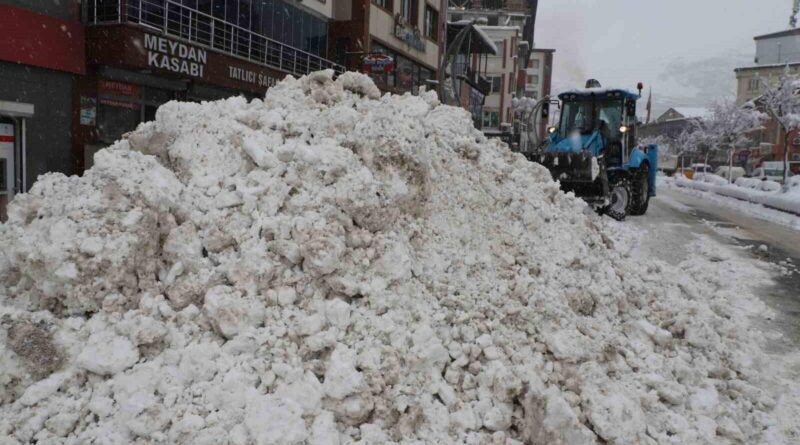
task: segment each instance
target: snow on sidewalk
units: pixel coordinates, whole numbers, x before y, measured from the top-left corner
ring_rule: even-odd
[[[722,177],[712,174],[700,175],[695,181],[684,177],[670,178],[676,186],[711,192],[721,195],[731,197],[750,202],[763,205],[770,208],[787,212],[800,216],[800,176],[790,177],[785,188],[782,189],[781,185],[773,181],[761,181],[755,178],[738,178],[735,184],[730,184]]]
[[[718,189],[713,188],[707,183],[699,182],[695,183],[687,179],[678,179],[659,176],[658,187],[665,187],[705,199],[724,206],[732,208],[744,214],[789,227],[800,230],[800,216],[784,211],[768,207],[749,199],[753,195],[753,190],[741,190],[741,187],[733,186],[725,187],[725,194],[716,193]],[[737,192],[742,193],[737,196]]]
[[[509,444],[792,443],[799,435],[797,419],[776,408],[788,404],[774,389],[793,384],[776,374],[760,349],[761,333],[747,329],[749,310],[736,304],[744,290],[732,262],[713,254],[699,266],[679,268],[632,256],[615,247],[615,224],[584,211],[585,203],[561,192],[546,170],[474,130],[468,111],[440,105],[434,94],[382,96],[366,75],[320,72],[298,79],[289,78],[270,89],[263,101],[238,98],[198,104],[170,102],[159,109],[156,118],[96,155],[94,166],[80,178],[48,173],[9,206],[9,223],[0,226],[0,435],[6,443],[131,443],[252,444],[425,443]]]

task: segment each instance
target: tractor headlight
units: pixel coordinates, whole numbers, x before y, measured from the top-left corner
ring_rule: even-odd
[[[621,131],[619,132],[623,134],[627,133],[627,132],[629,128],[627,126],[623,125],[622,125],[619,130]]]
[[[555,133],[556,129],[557,128],[553,126],[549,126],[547,130],[549,134]]]

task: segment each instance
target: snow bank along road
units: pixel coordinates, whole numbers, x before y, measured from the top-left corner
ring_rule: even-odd
[[[322,72],[298,79],[289,78],[269,90],[264,100],[165,104],[155,118],[96,156],[94,166],[82,178],[47,174],[9,207],[9,223],[0,226],[0,432],[1,443],[358,444],[410,443],[521,444],[793,444],[800,440],[797,388],[782,361],[762,349],[769,339],[750,326],[752,317],[768,313],[749,288],[770,282],[769,274],[717,245],[699,244],[697,255],[675,264],[637,256],[635,228],[584,213],[585,203],[562,193],[546,171],[476,131],[466,110],[441,106],[434,94],[382,96],[366,75]]]

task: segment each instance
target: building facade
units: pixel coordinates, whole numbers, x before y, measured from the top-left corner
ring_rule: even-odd
[[[485,33],[491,37],[498,49],[498,54],[488,59],[486,74],[491,86],[490,93],[486,96],[481,119],[478,126],[489,136],[498,136],[514,145],[519,143],[519,125],[515,121],[517,117],[511,106],[511,98],[525,96],[539,98],[549,96],[552,83],[553,50],[536,48],[533,41],[535,20],[538,3],[536,0],[450,0],[448,10],[449,23],[463,21],[477,23]],[[547,124],[542,122],[543,131]]]
[[[269,87],[288,75],[298,76],[325,68],[341,72],[346,68],[329,59],[333,17],[340,3],[353,0],[308,0],[303,3],[285,0],[88,0],[37,1],[15,0],[0,6],[0,27],[8,44],[0,45],[0,168],[0,218],[5,216],[5,205],[16,193],[25,192],[38,176],[47,172],[79,174],[92,165],[93,154],[135,128],[140,123],[154,119],[157,107],[171,100],[203,101],[239,95],[250,98],[262,96]]]
[[[756,52],[753,65],[736,68],[737,89],[736,104],[743,105],[752,101],[758,106],[758,98],[764,93],[764,85],[772,86],[776,84],[781,76],[788,71],[791,75],[800,76],[800,29],[796,28],[754,37]],[[785,149],[790,150],[790,160],[800,161],[800,139],[793,134],[788,137],[774,119],[769,119],[760,130],[751,134],[752,146],[741,151],[740,157],[750,168],[761,161],[776,160],[783,160]],[[784,147],[787,140],[789,147]]]
[[[353,71],[368,71],[378,87],[383,91],[401,94],[408,92],[417,94],[422,86],[430,87],[429,81],[436,78],[443,40],[443,17],[440,13],[442,2],[435,0],[349,0],[333,11],[330,57]],[[386,64],[375,70],[365,69],[365,60],[376,55],[385,56]]]
[[[70,174],[75,172],[75,161],[71,151],[72,121],[74,84],[85,72],[84,34],[80,19],[80,8],[73,2],[52,2],[10,1],[0,6],[0,26],[3,35],[0,47],[0,220],[4,219],[6,206],[15,194],[25,192],[39,175],[53,171]]]
[[[499,135],[503,132],[508,132],[513,122],[513,112],[511,108],[511,100],[516,93],[517,86],[516,77],[518,70],[517,62],[518,60],[517,45],[520,34],[519,28],[515,26],[488,26],[480,27],[494,43],[498,54],[489,56],[486,65],[485,76],[490,84],[490,89],[485,99],[481,125],[483,132],[488,135]]]

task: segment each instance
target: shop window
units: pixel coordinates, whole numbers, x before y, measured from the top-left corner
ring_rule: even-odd
[[[391,0],[372,0],[372,3],[380,7],[389,11],[393,11],[393,1]]]
[[[403,91],[412,91],[414,88],[414,74],[415,66],[411,60],[398,55],[395,62],[396,84],[397,88]]]
[[[424,35],[434,41],[438,41],[438,23],[439,21],[438,12],[429,5],[427,3],[425,6],[424,31]]]
[[[101,99],[98,109],[98,123],[97,128],[100,141],[110,144],[120,139],[123,134],[133,130],[140,123],[141,113],[141,108],[139,104],[112,100]]]
[[[484,110],[482,116],[482,128],[492,128],[494,129],[499,128],[499,112],[492,110]]]
[[[430,89],[431,86],[429,85],[427,81],[432,78],[432,71],[426,68],[420,68],[419,77],[419,85],[424,87],[425,85],[426,89]]]

